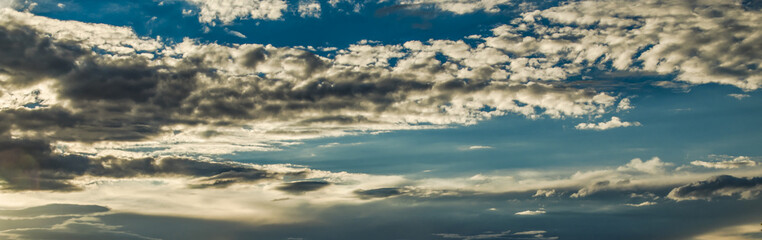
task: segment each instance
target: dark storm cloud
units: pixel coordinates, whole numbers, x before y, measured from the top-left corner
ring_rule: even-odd
[[[300,181],[296,182],[285,183],[275,189],[288,193],[293,194],[302,194],[306,192],[315,191],[326,187],[330,185],[330,183],[323,181]]]
[[[190,186],[195,188],[218,187],[222,188],[237,183],[253,182],[270,179],[279,179],[285,176],[296,178],[304,177],[305,172],[283,173],[272,172],[255,168],[251,166],[228,162],[212,162],[183,158],[148,158],[126,159],[111,157],[101,157],[97,158],[73,155],[63,155],[54,153],[49,143],[39,140],[1,140],[0,145],[0,179],[4,182],[1,187],[6,190],[16,191],[35,190],[70,191],[80,190],[79,186],[73,184],[69,181],[83,175],[114,178],[123,178],[147,176],[184,176],[195,177],[198,183]]]
[[[141,57],[113,60],[102,57],[72,42],[55,40],[26,26],[12,23],[7,26],[0,26],[0,71],[10,75],[10,81],[3,82],[9,87],[30,85],[47,78],[54,79],[60,98],[71,100],[71,109],[58,106],[33,110],[25,109],[7,109],[0,112],[0,118],[5,122],[5,126],[0,126],[0,131],[6,131],[12,126],[22,130],[37,132],[44,131],[51,132],[51,138],[59,140],[92,142],[106,140],[139,140],[158,133],[160,126],[173,123],[194,123],[195,120],[172,119],[171,115],[176,112],[182,101],[195,87],[195,74],[202,70],[181,67],[170,69],[160,66],[151,66]]]
[[[0,73],[7,73],[11,75],[11,79],[14,84],[22,85],[26,85],[34,83],[46,77],[58,76],[67,73],[75,68],[75,64],[74,60],[88,53],[74,43],[62,41],[54,41],[49,38],[42,37],[38,32],[26,26],[18,25],[6,26],[0,25],[0,69]]]
[[[762,191],[762,177],[755,177],[751,178],[741,177],[736,177],[728,175],[720,175],[706,180],[693,183],[675,188],[669,193],[668,197],[677,200],[710,200],[713,198],[725,196],[733,196],[740,195],[741,198],[748,199],[755,197]]]

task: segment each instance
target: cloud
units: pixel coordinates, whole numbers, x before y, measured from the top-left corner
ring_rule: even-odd
[[[282,18],[284,12],[288,6],[286,1],[276,0],[213,0],[209,1],[195,0],[184,0],[199,8],[199,22],[213,24],[218,21],[224,24],[229,24],[236,20],[243,19],[253,19],[276,20]]]
[[[651,174],[658,174],[666,172],[666,167],[675,165],[671,163],[662,162],[660,158],[654,157],[646,161],[643,161],[639,158],[632,159],[630,162],[623,166],[618,167],[616,171],[625,172],[639,172]]]
[[[1,12],[4,17],[0,36],[19,36],[1,38],[8,51],[17,51],[16,57],[0,59],[0,67],[9,78],[1,87],[17,96],[38,92],[36,101],[45,102],[46,106],[32,109],[23,107],[23,103],[0,110],[0,116],[16,138],[37,137],[41,131],[50,142],[66,142],[67,148],[83,152],[99,152],[92,150],[141,148],[151,144],[167,153],[191,152],[218,153],[275,149],[277,144],[301,139],[404,129],[438,128],[461,124],[472,124],[491,117],[515,113],[531,117],[578,117],[612,110],[616,98],[592,89],[579,89],[542,81],[514,82],[504,79],[507,74],[500,64],[510,58],[496,49],[473,48],[460,41],[433,40],[427,43],[414,41],[399,45],[381,45],[365,41],[339,51],[334,58],[322,57],[300,49],[249,44],[230,46],[197,43],[191,40],[165,45],[154,39],[140,38],[130,29],[104,25],[55,20],[5,9]],[[445,53],[450,60],[441,62],[435,58],[435,52]],[[393,58],[399,59],[393,67],[388,62]]]
[[[744,100],[742,99],[747,98],[751,96],[747,94],[728,94],[728,96],[735,98],[739,100]]]
[[[525,210],[527,211],[516,212],[515,215],[527,216],[531,216],[544,214],[547,212],[544,210]]]
[[[61,239],[108,239],[141,240],[153,240],[157,239],[119,230],[121,226],[114,226],[103,223],[97,216],[109,213],[110,209],[102,206],[94,205],[54,204],[39,206],[15,210],[6,210],[0,211],[0,217],[10,217],[10,225],[13,226],[15,222],[26,222],[31,225],[11,227],[12,228],[0,230],[0,237],[10,239],[26,240]],[[63,222],[57,222],[54,226],[46,225],[43,220],[39,222],[31,221],[27,221],[29,217],[48,218],[53,221],[58,220]]]
[[[737,168],[742,167],[752,167],[757,165],[757,162],[746,156],[739,156],[730,160],[711,162],[697,160],[691,162],[692,165],[706,167],[706,168],[729,169]]]
[[[693,84],[717,83],[731,85],[748,90],[758,89],[762,83],[762,69],[746,66],[759,64],[761,60],[756,57],[762,50],[759,46],[754,44],[761,36],[754,34],[762,28],[759,19],[762,15],[759,11],[750,10],[735,2],[727,2],[706,0],[689,3],[682,1],[637,1],[635,8],[621,8],[632,1],[577,1],[540,11],[524,13],[524,18],[515,20],[513,24],[495,28],[496,36],[487,39],[487,44],[522,55],[541,54],[572,60],[570,66],[587,63],[609,67],[619,71],[646,71],[661,74],[677,74],[677,80]],[[663,31],[674,34],[663,35]]]
[[[361,190],[363,189],[357,190],[354,192],[356,195],[362,199],[383,198],[392,197],[402,195],[406,193],[405,189],[401,188],[376,188],[378,189]]]
[[[448,239],[474,240],[481,239],[539,239],[549,240],[558,239],[558,237],[545,237],[544,235],[548,231],[541,230],[525,231],[513,233],[509,230],[501,232],[487,232],[479,234],[473,235],[465,235],[449,233],[438,233],[433,235]]]
[[[496,239],[503,238],[510,235],[510,230],[506,231],[505,231],[497,233],[493,233],[489,232],[475,235],[464,235],[448,233],[444,233],[432,234],[443,238],[452,239],[472,240],[481,239]]]
[[[298,12],[301,17],[305,18],[307,17],[320,18],[321,14],[321,6],[320,2],[316,1],[309,1],[303,0],[299,2],[298,8]]]
[[[147,237],[119,230],[120,227],[107,225],[100,222],[97,218],[91,217],[81,217],[67,220],[60,224],[55,225],[50,228],[34,228],[16,229],[0,231],[0,236],[10,237],[10,239],[27,240],[80,239],[85,240],[108,239],[131,240],[156,240],[156,238]]]
[[[640,207],[656,205],[657,203],[655,202],[647,201],[636,204],[626,204],[624,205],[635,207]]]
[[[707,232],[705,232],[695,236],[692,236],[692,239],[701,240],[713,240],[717,239],[724,240],[741,240],[754,239],[762,237],[762,233],[760,233],[760,225],[757,221],[745,224],[740,224],[729,226],[724,227]]]
[[[531,197],[538,197],[542,196],[546,197],[550,197],[556,194],[556,191],[553,189],[548,190],[542,189],[540,189],[536,191],[536,193]]]
[[[0,210],[0,216],[7,217],[14,217],[29,218],[45,216],[77,215],[83,215],[106,212],[111,210],[109,208],[97,205],[86,205],[64,204],[48,204],[50,205],[38,206],[15,210]]]
[[[82,190],[81,186],[73,184],[71,180],[83,176],[88,176],[112,178],[126,178],[156,176],[186,176],[195,178],[192,188],[225,187],[237,183],[242,183],[281,179],[286,176],[298,178],[304,176],[305,172],[301,171],[278,173],[257,168],[251,165],[229,162],[215,162],[176,157],[125,159],[109,156],[97,158],[77,155],[67,155],[55,153],[49,144],[43,141],[19,140],[1,140],[0,145],[0,180],[4,181],[2,187],[6,190],[20,191],[31,190],[74,191]]]
[[[328,187],[330,183],[323,181],[299,181],[295,182],[285,183],[276,189],[282,191],[292,194],[302,194],[306,192],[319,190],[323,188]]]
[[[710,200],[713,198],[727,196],[738,196],[742,199],[750,199],[756,197],[762,190],[762,177],[755,177],[751,178],[743,177],[736,177],[728,175],[720,175],[703,181],[699,181],[672,189],[669,193],[667,197],[671,199],[679,201],[688,200]]]
[[[489,146],[475,145],[471,146],[470,146],[466,149],[471,150],[477,150],[490,149],[493,147]]]
[[[641,126],[640,122],[626,122],[621,121],[619,117],[612,117],[609,121],[605,122],[593,123],[581,123],[575,126],[576,129],[585,130],[599,130],[599,131],[622,127]]]

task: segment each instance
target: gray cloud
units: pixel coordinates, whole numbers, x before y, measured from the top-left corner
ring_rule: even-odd
[[[6,220],[10,225],[14,225],[20,222],[28,222],[25,227],[20,226],[8,229],[0,229],[0,237],[5,239],[28,240],[80,239],[85,240],[108,239],[131,240],[156,240],[156,238],[151,238],[120,230],[120,226],[109,225],[102,222],[94,215],[110,212],[108,208],[102,206],[94,205],[54,204],[39,206],[16,210],[6,210],[0,211],[0,216],[5,217],[20,217],[25,219],[14,219]],[[32,219],[36,221],[30,221],[26,219],[32,217],[43,217],[46,219]],[[46,220],[55,221],[54,225],[48,225]],[[50,218],[55,216],[62,216],[59,218]],[[60,220],[62,222],[55,222],[56,220]]]
[[[385,198],[390,197],[402,195],[406,193],[405,189],[401,188],[378,188],[376,189],[362,190],[358,190],[354,192],[357,196],[363,199],[381,198]]]
[[[0,24],[0,52],[4,52],[0,59],[0,73],[5,73],[10,75],[13,83],[21,85],[28,85],[47,77],[57,76],[67,73],[75,68],[74,60],[88,53],[82,49],[75,42],[59,41],[55,41],[49,38],[41,37],[39,32],[27,26],[19,25],[4,26]]]
[[[124,46],[82,37],[68,38],[52,35],[30,25],[30,18],[46,27],[65,31],[77,31],[64,29],[54,20],[3,10],[8,17],[2,24],[0,39],[12,54],[0,56],[0,68],[11,78],[0,86],[7,91],[18,91],[49,82],[51,90],[37,95],[51,103],[31,110],[21,105],[0,109],[0,131],[7,133],[13,131],[17,138],[44,138],[53,142],[136,142],[160,138],[174,138],[173,147],[196,138],[223,139],[247,133],[256,134],[262,141],[314,137],[356,130],[384,130],[414,128],[429,125],[465,124],[494,116],[514,112],[530,116],[546,115],[554,117],[577,116],[599,112],[611,106],[615,98],[591,89],[579,89],[550,83],[536,82],[513,84],[494,80],[503,68],[493,62],[475,63],[453,57],[451,61],[464,61],[474,68],[473,74],[464,78],[452,62],[442,62],[423,52],[399,53],[400,46],[353,45],[348,52],[331,60],[303,50],[252,45],[229,47],[210,44],[188,47],[186,43],[170,46],[161,53],[155,41],[140,39],[124,29],[99,30],[92,26],[82,26],[92,32],[118,32],[139,48],[126,51]],[[154,60],[137,54],[139,49],[154,49]],[[388,66],[388,59],[395,56],[405,58],[393,68]],[[256,125],[255,131],[240,131]],[[479,54],[496,54],[502,56],[498,51]],[[495,111],[484,111],[485,106]],[[89,49],[104,48],[98,52]]]
[[[295,182],[285,183],[275,189],[286,192],[292,194],[302,194],[306,192],[315,191],[326,187],[330,185],[330,183],[325,181],[299,181]]]
[[[103,157],[91,157],[75,155],[65,155],[54,153],[48,142],[37,140],[2,140],[0,145],[0,180],[6,182],[1,186],[7,190],[21,191],[28,190],[74,191],[81,190],[79,186],[73,184],[69,181],[80,176],[92,176],[114,178],[124,178],[150,176],[187,176],[196,178],[194,183],[190,187],[199,188],[216,187],[221,188],[237,183],[253,182],[270,179],[280,179],[286,176],[297,178],[305,177],[306,172],[299,172],[281,173],[258,169],[252,166],[233,162],[214,162],[172,157],[156,158],[140,158],[126,159],[109,156]]]
[[[710,200],[714,198],[726,196],[739,196],[743,199],[751,199],[758,195],[762,190],[762,177],[755,177],[751,178],[741,177],[736,177],[728,175],[720,175],[706,180],[693,183],[675,188],[669,193],[668,197],[675,200]]]

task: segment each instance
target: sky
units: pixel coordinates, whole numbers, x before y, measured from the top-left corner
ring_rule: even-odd
[[[0,0],[0,239],[280,239],[284,240],[399,239],[466,240],[491,239],[664,239],[727,240],[762,239],[762,82],[762,2],[751,0],[578,0],[574,1],[520,0],[145,0],[141,1],[91,0]]]

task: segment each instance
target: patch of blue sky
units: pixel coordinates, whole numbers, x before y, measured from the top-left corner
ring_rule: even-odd
[[[626,96],[632,96],[633,109],[609,113],[598,119],[576,118],[553,119],[546,117],[534,120],[516,115],[502,116],[470,126],[461,126],[445,129],[398,131],[373,135],[364,135],[308,140],[303,144],[284,147],[286,151],[239,153],[222,157],[240,161],[259,163],[291,163],[307,165],[318,169],[383,174],[404,174],[414,176],[468,176],[481,173],[527,169],[577,169],[621,166],[634,158],[646,159],[657,156],[678,166],[699,159],[705,159],[711,154],[728,155],[761,156],[762,152],[757,143],[762,142],[762,113],[756,110],[762,108],[762,101],[758,92],[749,92],[750,97],[739,100],[728,95],[739,92],[738,88],[710,84],[692,87],[689,92],[649,85],[638,86],[637,90],[618,89]],[[574,129],[578,123],[605,121],[616,115],[625,121],[639,121],[643,126],[624,127],[600,131]]]
[[[216,24],[200,23],[196,14],[183,14],[183,10],[193,10],[198,14],[198,8],[183,1],[165,1],[161,4],[157,1],[105,1],[86,0],[82,1],[61,1],[64,7],[58,7],[56,2],[42,2],[31,11],[37,15],[60,19],[131,27],[139,35],[155,38],[160,35],[163,39],[179,42],[186,38],[198,39],[202,42],[214,42],[222,44],[238,44],[247,43],[270,44],[278,47],[289,46],[335,47],[343,48],[363,40],[377,41],[383,44],[399,44],[412,40],[426,41],[430,39],[444,39],[457,40],[472,35],[488,35],[493,27],[508,23],[513,19],[519,17],[522,9],[516,9],[518,4],[501,6],[501,11],[493,13],[478,11],[466,14],[457,14],[439,10],[431,5],[409,7],[398,5],[392,1],[366,2],[358,12],[354,12],[346,3],[339,3],[336,8],[325,2],[321,2],[321,14],[319,18],[300,16],[296,9],[298,1],[289,1],[289,7],[284,13],[281,19],[274,20],[252,19],[240,19],[227,24]],[[558,4],[563,1],[533,2],[536,8],[547,8]],[[245,38],[238,36],[234,33],[241,33]]]

